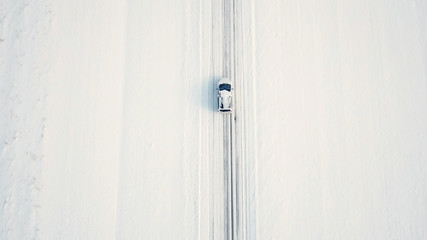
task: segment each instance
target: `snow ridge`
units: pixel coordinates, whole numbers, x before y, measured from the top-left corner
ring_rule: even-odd
[[[45,123],[45,105],[47,97],[46,86],[46,80],[48,72],[47,66],[49,42],[47,35],[51,25],[52,17],[49,4],[44,1],[28,1],[5,1],[0,10],[0,107],[0,226],[0,239],[38,239],[41,206],[40,201],[40,192],[43,188],[41,181],[41,173],[43,161],[43,147]]]

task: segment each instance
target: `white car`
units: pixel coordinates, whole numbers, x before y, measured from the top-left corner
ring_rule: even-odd
[[[218,81],[218,88],[217,86],[218,94],[218,111],[224,113],[230,113],[232,110],[232,91],[233,89],[231,80],[227,78],[223,78]]]

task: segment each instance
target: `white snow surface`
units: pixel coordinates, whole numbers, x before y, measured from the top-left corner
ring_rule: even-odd
[[[0,0],[0,239],[210,239],[219,239],[218,219],[212,221],[220,197],[212,194],[218,190],[214,167],[223,157],[214,150],[222,145],[222,116],[216,112],[215,81],[221,77],[218,58],[221,46],[216,45],[218,25],[214,1],[139,0],[125,1],[76,0],[72,1],[40,0]],[[243,1],[242,19],[243,47],[235,53],[248,79],[241,80],[253,86],[252,92],[235,90],[245,114],[236,116],[244,120],[246,128],[237,132],[246,146],[248,179],[248,239],[427,239],[427,2],[423,0],[299,0],[280,0],[258,1]]]

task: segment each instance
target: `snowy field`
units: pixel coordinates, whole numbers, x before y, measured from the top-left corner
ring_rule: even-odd
[[[292,0],[245,1],[241,0],[205,1],[148,0],[116,1],[84,0],[66,1],[44,0],[0,0],[0,239],[225,239],[234,230],[235,239],[370,239],[375,240],[398,239],[427,240],[427,0]],[[215,83],[221,76],[230,76],[235,83],[235,114],[229,117],[216,113]],[[232,188],[240,199],[232,207],[227,206],[230,168],[235,172]],[[227,219],[227,214],[234,211],[234,220]],[[231,230],[231,222],[238,227]]]

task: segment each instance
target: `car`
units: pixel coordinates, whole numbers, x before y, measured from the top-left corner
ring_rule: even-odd
[[[223,113],[231,113],[232,111],[232,91],[233,89],[231,80],[228,78],[221,78],[218,82],[217,88],[218,92],[218,112]]]

